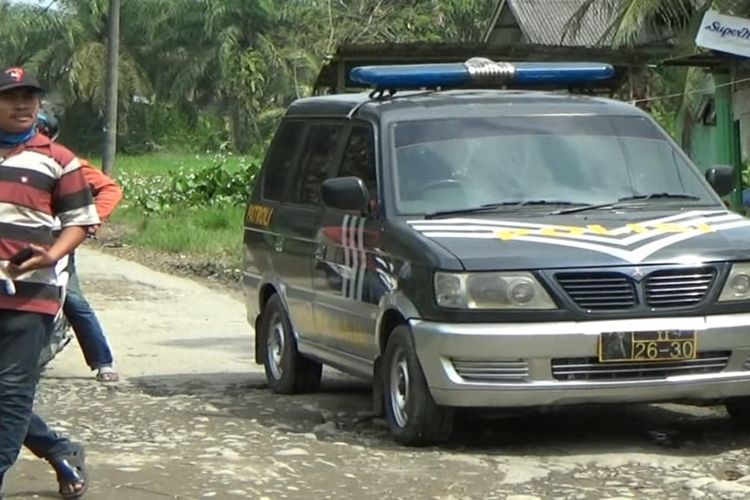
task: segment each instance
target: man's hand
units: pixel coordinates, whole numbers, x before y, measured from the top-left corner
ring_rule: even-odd
[[[33,256],[19,265],[8,263],[6,270],[7,274],[12,278],[15,278],[20,275],[33,270],[46,268],[54,266],[57,261],[50,253],[50,252],[42,247],[35,245],[29,245],[29,248],[33,251]]]

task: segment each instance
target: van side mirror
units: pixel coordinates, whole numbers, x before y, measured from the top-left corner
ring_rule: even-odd
[[[323,202],[328,206],[332,208],[347,211],[356,211],[360,213],[365,213],[368,211],[369,199],[369,194],[366,186],[363,180],[358,177],[339,177],[325,180],[322,185],[321,192]]]
[[[720,165],[709,168],[705,173],[705,177],[706,179],[720,197],[728,195],[735,187],[735,175],[734,168],[730,166],[725,166]]]

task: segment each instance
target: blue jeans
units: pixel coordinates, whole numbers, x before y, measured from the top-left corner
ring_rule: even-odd
[[[43,420],[33,413],[33,403],[39,376],[38,358],[42,347],[47,341],[52,324],[53,317],[41,314],[7,310],[0,310],[0,489],[6,471],[13,465],[24,442],[38,456],[45,458],[67,453],[75,448],[74,444],[49,430]]]
[[[64,314],[73,329],[88,366],[93,370],[105,365],[111,365],[113,360],[110,348],[101,325],[95,313],[84,296],[76,272],[74,254],[70,254],[68,267],[69,277],[67,288],[67,293],[63,308]]]

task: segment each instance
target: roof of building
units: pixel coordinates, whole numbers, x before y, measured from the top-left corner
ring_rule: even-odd
[[[496,9],[490,26],[485,36],[485,41],[490,41],[493,31],[503,28],[496,25],[504,8],[509,8],[524,35],[526,43],[543,45],[592,46],[607,45],[611,39],[606,29],[615,21],[616,9],[607,8],[598,3],[592,4],[578,24],[570,21],[584,4],[586,0],[500,0]]]

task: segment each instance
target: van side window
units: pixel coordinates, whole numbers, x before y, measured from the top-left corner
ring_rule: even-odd
[[[343,126],[332,124],[311,124],[308,132],[302,153],[299,173],[296,177],[291,201],[303,204],[320,204],[322,182],[328,177],[337,152],[337,147]]]
[[[338,176],[342,177],[353,176],[361,178],[364,182],[368,190],[371,200],[377,199],[377,185],[374,142],[374,133],[372,127],[368,125],[357,125],[352,128],[350,137],[344,153],[341,167]]]
[[[285,185],[293,169],[295,156],[298,149],[298,142],[301,138],[305,123],[297,121],[287,121],[281,123],[279,130],[271,146],[264,166],[262,196],[265,200],[277,201],[281,200]]]

